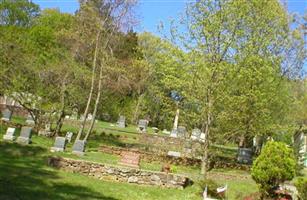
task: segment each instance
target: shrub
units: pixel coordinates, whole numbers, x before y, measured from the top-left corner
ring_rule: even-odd
[[[304,200],[306,200],[307,198],[307,178],[299,178],[295,183],[295,185],[297,189],[299,197],[299,199]]]
[[[292,149],[288,148],[284,143],[278,142],[268,142],[263,149],[261,153],[258,158],[254,161],[251,172],[252,177],[259,186],[262,196],[269,196],[273,195],[274,189],[282,183],[287,180],[291,180],[295,176],[296,166],[296,161]]]

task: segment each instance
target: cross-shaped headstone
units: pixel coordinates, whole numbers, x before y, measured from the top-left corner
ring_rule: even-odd
[[[82,155],[80,156],[84,155],[85,148],[86,142],[83,140],[77,140],[74,144],[73,146],[72,153],[78,155]]]
[[[30,144],[31,142],[31,136],[32,128],[30,127],[22,127],[21,130],[20,135],[17,139],[17,143],[24,144]]]
[[[141,119],[140,121],[139,119],[138,127],[139,129],[142,133],[146,133],[147,129],[148,121],[143,119]]]
[[[55,152],[64,151],[66,146],[66,138],[64,137],[56,137],[55,142],[53,147],[51,147],[51,152]]]
[[[8,109],[6,109],[2,111],[2,116],[1,120],[6,121],[10,121],[12,114],[12,112]]]
[[[65,137],[68,142],[70,143],[72,139],[73,133],[74,132],[67,132]]]
[[[15,128],[8,128],[5,135],[3,136],[3,140],[9,141],[13,141],[15,138],[14,133],[15,135]]]
[[[118,127],[123,128],[127,127],[126,126],[125,116],[120,116],[117,122]]]

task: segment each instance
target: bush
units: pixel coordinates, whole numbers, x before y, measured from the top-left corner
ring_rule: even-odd
[[[274,193],[274,189],[282,183],[287,180],[291,180],[295,176],[296,168],[296,161],[292,149],[288,148],[284,143],[278,142],[268,142],[263,149],[261,153],[258,158],[254,162],[251,171],[252,177],[259,186],[262,196],[272,196]]]
[[[299,199],[304,200],[306,200],[307,198],[307,178],[299,178],[295,183],[295,185],[297,189],[299,197]]]

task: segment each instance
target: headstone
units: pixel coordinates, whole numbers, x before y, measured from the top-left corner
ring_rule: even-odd
[[[70,119],[70,117],[71,116],[67,115],[66,114],[65,119]]]
[[[239,148],[238,150],[238,154],[237,161],[242,164],[252,164],[252,156],[253,152],[252,149],[248,148]]]
[[[125,151],[121,153],[121,159],[119,163],[119,164],[124,165],[130,167],[139,168],[140,162],[140,154],[138,153],[126,151]]]
[[[200,137],[200,141],[203,142],[205,142],[206,138],[206,137],[205,133],[201,133]]]
[[[200,140],[201,134],[201,130],[196,128],[197,129],[193,129],[192,131],[191,138],[193,140]]]
[[[185,138],[187,136],[187,132],[185,127],[183,126],[179,126],[177,129],[177,136],[181,138]]]
[[[9,141],[13,141],[15,138],[14,133],[15,135],[15,128],[8,128],[5,135],[3,136],[3,140]]]
[[[1,120],[6,121],[10,121],[11,120],[12,112],[8,109],[6,109],[2,111],[2,116]]]
[[[140,121],[139,119],[138,128],[139,129],[141,133],[146,133],[147,129],[148,121],[143,119],[141,119]]]
[[[93,115],[89,113],[87,116],[87,119],[85,120],[90,121],[93,119]]]
[[[83,140],[77,140],[74,144],[72,149],[72,153],[74,154],[83,156],[84,155],[86,142]]]
[[[66,144],[66,138],[64,137],[56,137],[55,142],[53,148],[52,146],[50,151],[53,152],[63,152],[65,150]]]
[[[170,133],[170,137],[178,138],[176,137],[178,137],[178,133],[177,129],[173,129]]]
[[[29,125],[33,125],[35,123],[32,116],[30,114],[27,116],[26,123]]]
[[[32,128],[30,127],[22,127],[21,130],[20,135],[17,139],[17,143],[22,144],[30,144],[31,142],[31,136]]]
[[[126,126],[126,121],[124,120],[126,120],[125,116],[120,116],[117,122],[117,126],[120,128],[125,128]]]
[[[71,143],[72,138],[73,134],[73,132],[67,132],[65,137],[68,142]]]
[[[43,129],[39,130],[38,135],[42,135],[47,137],[51,137],[50,136],[52,132],[51,131],[51,125],[52,124],[49,123],[45,124],[45,129]]]
[[[172,151],[168,151],[167,155],[173,157],[181,157],[181,153],[180,152]]]

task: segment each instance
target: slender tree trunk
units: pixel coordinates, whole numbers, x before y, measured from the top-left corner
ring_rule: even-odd
[[[211,126],[212,120],[212,113],[211,109],[212,105],[211,96],[211,91],[209,88],[207,91],[207,102],[208,108],[206,117],[205,128],[204,135],[205,133],[205,139],[203,147],[204,153],[202,159],[201,170],[201,174],[204,175],[205,180],[207,177],[208,168],[209,160],[209,153],[208,155],[209,147],[209,139]]]
[[[179,107],[178,103],[179,105],[179,102],[176,103],[177,108],[175,117],[173,126],[173,130],[177,130],[178,126],[179,116],[180,112]]]
[[[137,123],[137,122],[139,115],[139,108],[143,100],[144,94],[144,93],[140,95],[139,96],[136,107],[134,113],[132,123],[133,121],[136,125]]]
[[[56,124],[55,135],[58,136],[62,127],[64,118],[65,116],[65,103],[66,87],[66,76],[63,81],[62,87],[61,102],[61,108],[60,115],[58,119]]]
[[[94,89],[95,77],[95,73],[96,69],[97,59],[99,48],[99,43],[101,31],[99,30],[96,37],[96,43],[94,55],[93,62],[92,75],[91,86],[89,95],[86,107],[84,113],[84,118],[82,122],[81,123],[80,128],[78,134],[76,138],[76,142],[78,139],[79,141],[82,134],[83,133],[87,118],[91,101],[92,99]]]
[[[84,139],[84,141],[86,141],[91,133],[95,122],[98,106],[98,105],[100,101],[102,85],[103,73],[102,74],[103,68],[103,64],[101,64],[100,69],[99,79],[98,88],[98,93],[96,99],[93,115],[93,116],[90,126]]]

